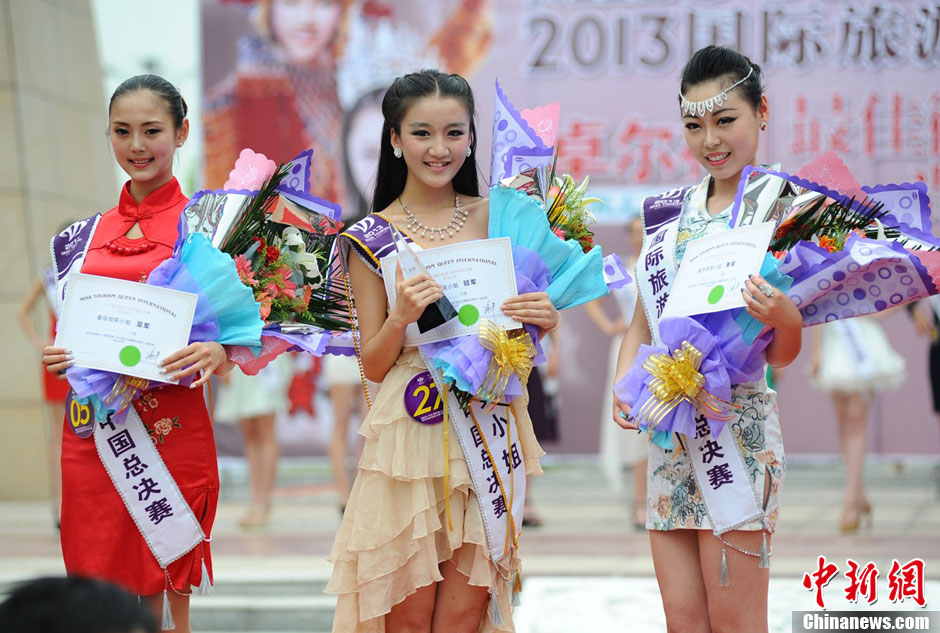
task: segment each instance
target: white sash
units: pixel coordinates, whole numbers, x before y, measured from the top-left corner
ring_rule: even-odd
[[[161,568],[165,569],[171,563],[185,555],[206,538],[203,530],[165,465],[135,408],[130,404],[123,424],[115,424],[110,420],[97,423],[94,439],[99,456],[127,509]]]
[[[456,434],[470,473],[472,484],[481,512],[491,559],[497,563],[510,556],[521,529],[526,487],[525,461],[515,418],[508,405],[500,405],[492,409],[475,400],[471,405],[472,416],[466,415],[453,394],[448,394],[447,403],[451,426]],[[444,384],[441,372],[422,354],[424,362],[438,387]]]
[[[737,444],[733,439],[730,424],[725,424],[717,438],[712,437],[706,419],[701,415],[697,420],[697,436],[687,438],[686,446],[699,488],[715,533],[720,534],[740,527],[762,516],[762,511],[740,454]]]
[[[737,528],[763,515],[762,511],[744,465],[739,448],[732,436],[729,424],[725,424],[717,439],[712,438],[707,423],[699,423],[706,418],[700,416],[697,420],[698,431],[695,437],[688,437],[684,443],[716,535]],[[644,202],[644,242],[636,266],[637,285],[650,328],[653,346],[663,346],[659,334],[659,318],[666,303],[677,273],[676,248],[680,214],[661,224],[649,226]],[[662,195],[658,199],[673,203],[682,190],[674,190]]]
[[[656,346],[662,345],[659,335],[659,318],[666,304],[677,272],[676,247],[678,232],[678,220],[661,226],[652,233],[648,234],[644,233],[644,244],[636,264],[637,286],[650,327],[652,344]]]

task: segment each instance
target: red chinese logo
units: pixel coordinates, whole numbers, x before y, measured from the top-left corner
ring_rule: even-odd
[[[888,599],[892,602],[902,602],[910,597],[921,608],[926,605],[924,590],[925,575],[924,570],[925,566],[924,561],[918,558],[901,565],[895,558],[887,575],[888,587]],[[848,602],[857,603],[861,597],[869,604],[875,604],[878,596],[877,582],[879,575],[879,571],[875,563],[869,562],[863,566],[851,559],[847,559],[848,570],[843,574],[848,580],[848,585],[843,591]],[[827,561],[825,556],[818,556],[816,570],[804,574],[802,584],[807,590],[814,591],[816,604],[822,609],[826,608],[823,596],[823,590],[839,572],[838,566]]]

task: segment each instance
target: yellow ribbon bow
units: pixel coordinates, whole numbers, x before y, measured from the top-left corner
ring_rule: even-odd
[[[648,423],[648,430],[652,430],[672,411],[683,402],[690,402],[698,412],[711,419],[722,421],[729,421],[732,417],[726,413],[726,408],[733,405],[714,396],[703,389],[704,377],[699,371],[702,361],[702,353],[687,341],[683,341],[680,347],[669,354],[654,354],[647,358],[642,367],[653,377],[646,386],[653,396],[646,401],[635,416],[637,423],[645,419]]]
[[[484,319],[480,321],[479,336],[480,345],[494,353],[483,382],[475,395],[479,400],[495,404],[502,400],[511,375],[516,375],[524,387],[526,385],[533,366],[533,358],[536,352],[532,339],[524,328],[508,330],[488,320]]]
[[[117,380],[112,390],[104,400],[105,405],[110,409],[117,412],[123,411],[140,392],[148,389],[150,385],[150,381],[146,379],[131,376],[121,375]]]

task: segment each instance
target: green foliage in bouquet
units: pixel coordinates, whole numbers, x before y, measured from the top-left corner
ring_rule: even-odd
[[[280,165],[274,174],[264,183],[227,239],[220,249],[233,257],[242,282],[252,288],[255,298],[261,305],[261,316],[267,324],[304,324],[335,331],[351,330],[349,313],[342,284],[331,278],[332,262],[330,256],[337,232],[325,230],[309,232],[271,220],[270,213],[279,195],[276,188],[287,173],[289,165]],[[325,224],[311,216],[311,223],[319,229]]]
[[[539,192],[543,200],[551,230],[564,240],[576,240],[584,252],[588,252],[594,245],[594,234],[591,228],[596,222],[596,218],[588,208],[591,203],[604,203],[600,198],[585,196],[590,179],[586,175],[581,183],[577,183],[572,176],[565,174],[560,177],[556,175],[557,153],[547,177],[537,170],[535,180]]]
[[[841,251],[849,234],[855,232],[865,234],[872,232],[872,236],[877,233],[876,221],[880,221],[888,213],[881,202],[866,200],[856,205],[854,198],[838,201],[821,195],[820,197],[782,222],[777,229],[769,247],[771,251],[788,251],[800,241],[814,242],[832,252]]]

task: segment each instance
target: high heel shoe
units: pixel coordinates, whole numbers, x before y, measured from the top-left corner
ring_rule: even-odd
[[[866,530],[871,531],[873,526],[872,507],[867,499],[863,499],[861,502],[844,507],[840,524],[840,531],[844,534],[852,534],[857,533],[861,524],[864,520]]]

